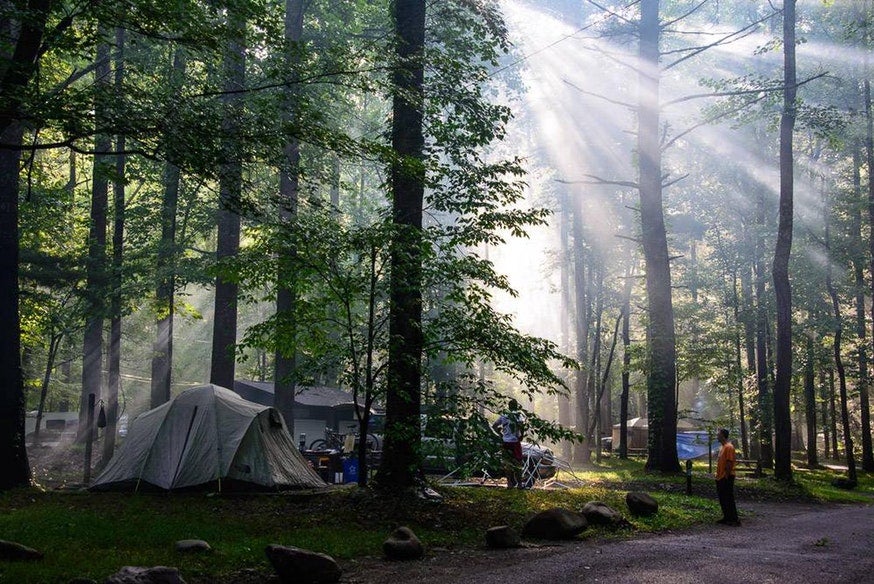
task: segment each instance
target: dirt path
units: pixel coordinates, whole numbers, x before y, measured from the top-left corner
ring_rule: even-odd
[[[874,583],[874,506],[806,506],[785,504],[741,503],[743,527],[705,526],[681,533],[670,533],[616,542],[595,542],[583,541],[505,551],[476,550],[463,552],[438,551],[424,561],[407,564],[392,564],[382,561],[365,561],[346,566],[345,582],[365,584],[396,584],[407,582],[430,584],[516,584],[552,582],[563,584],[583,582],[666,584],[691,584],[725,582],[736,584],[792,583],[807,584]]]

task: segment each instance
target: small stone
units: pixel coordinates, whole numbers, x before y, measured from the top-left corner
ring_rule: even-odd
[[[173,567],[158,566],[154,567],[141,567],[125,566],[106,580],[104,584],[186,584],[181,577],[177,568]]]
[[[205,540],[191,539],[183,539],[185,540],[180,540],[175,543],[175,551],[186,553],[193,552],[206,552],[211,551],[211,547]]]
[[[415,534],[408,527],[398,527],[383,544],[383,551],[386,557],[391,560],[411,560],[420,559],[424,554],[424,548],[422,544]]]
[[[280,582],[284,584],[330,584],[339,582],[342,572],[338,564],[331,556],[295,547],[270,544],[265,550],[268,559],[279,577]]]
[[[509,526],[504,525],[493,527],[487,530],[485,537],[487,547],[495,549],[503,549],[519,547],[521,544],[521,539],[517,531]]]

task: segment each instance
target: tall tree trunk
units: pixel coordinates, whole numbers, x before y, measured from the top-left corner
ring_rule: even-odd
[[[588,306],[589,302],[586,269],[582,212],[580,204],[577,200],[572,211],[575,303],[574,301],[576,352],[576,357],[581,366],[575,373],[576,430],[584,439],[574,447],[574,461],[579,464],[589,463],[591,456],[591,446],[587,430],[590,416],[589,374],[588,369],[589,353],[588,349],[589,329]]]
[[[422,312],[422,220],[424,197],[424,118],[424,49],[426,4],[424,0],[394,0],[393,5],[397,64],[392,76],[393,85],[391,135],[392,146],[398,158],[390,167],[390,183],[392,191],[392,220],[395,230],[390,252],[390,278],[389,349],[387,370],[386,433],[379,479],[380,487],[387,490],[407,488],[413,485],[419,456],[423,337],[421,328]]]
[[[174,164],[175,150],[179,141],[177,137],[171,133],[165,138],[170,146],[163,170],[163,190],[161,210],[161,237],[157,251],[156,314],[156,335],[153,347],[151,366],[151,385],[150,406],[154,408],[170,400],[172,383],[173,339],[175,308],[177,232],[177,216],[181,175],[179,167]],[[174,50],[170,82],[177,96],[185,77],[186,56],[183,48],[179,47]]]
[[[793,134],[796,116],[795,27],[795,0],[784,0],[783,13],[784,81],[784,98],[780,129],[780,194],[778,231],[772,270],[777,313],[776,372],[773,395],[774,399],[775,460],[774,471],[776,479],[787,481],[792,479],[791,458],[791,427],[790,396],[792,369],[791,291],[788,268],[791,251],[793,222],[794,167],[793,156]]]
[[[29,485],[31,478],[25,442],[25,411],[26,407],[21,360],[21,334],[19,308],[19,246],[18,211],[20,156],[23,134],[22,126],[13,121],[0,127],[0,140],[12,147],[0,149],[0,321],[3,325],[0,329],[0,343],[5,348],[0,353],[0,470],[0,491]]]
[[[862,236],[862,218],[861,205],[863,198],[861,183],[861,148],[857,141],[853,149],[853,177],[855,200],[860,203],[852,206],[852,261],[855,285],[856,332],[858,350],[857,357],[859,372],[858,384],[862,427],[862,455],[861,466],[864,471],[874,471],[874,452],[872,452],[872,444],[869,395],[870,379],[868,368],[867,329],[865,306],[865,298],[866,286],[864,274],[865,265],[865,247]]]
[[[865,79],[863,86],[863,94],[866,122],[865,150],[868,174],[868,209],[870,230],[869,239],[869,251],[870,265],[869,270],[872,275],[872,293],[874,293],[874,177],[871,176],[874,172],[874,112],[872,112],[872,101],[870,79]],[[867,382],[864,386],[864,391],[860,396],[863,418],[863,435],[862,440],[863,448],[862,469],[868,472],[874,472],[874,452],[872,452],[872,440],[870,418],[870,407],[868,385]],[[872,317],[872,327],[874,327],[874,317]],[[874,315],[874,306],[872,306],[872,315]],[[874,338],[874,330],[871,337]]]
[[[106,248],[109,178],[114,164],[113,158],[109,153],[112,147],[110,138],[101,128],[106,122],[110,96],[111,71],[110,66],[110,46],[101,39],[97,49],[95,76],[95,117],[98,128],[95,144],[92,179],[92,194],[86,275],[86,293],[87,305],[83,352],[82,383],[79,411],[79,441],[85,440],[93,430],[87,425],[88,396],[93,393],[97,401],[102,393],[103,356],[103,327],[106,314],[107,270]]]
[[[245,87],[245,19],[233,8],[229,8],[227,20],[230,35],[223,59],[226,93],[223,97],[223,158],[220,171],[218,235],[216,256],[219,262],[236,256],[239,252],[241,223],[240,210],[242,192],[242,156],[239,135],[240,130],[239,123],[242,106],[241,90]],[[215,284],[215,307],[212,348],[210,381],[217,385],[234,389],[237,325],[238,285],[234,282],[218,275]]]
[[[660,91],[660,29],[658,0],[641,0],[640,40],[639,45],[640,68],[639,77],[638,137],[640,212],[643,248],[646,270],[647,312],[647,357],[648,363],[647,384],[649,441],[646,469],[665,472],[676,472],[680,470],[676,445],[677,412],[676,393],[677,382],[676,349],[670,267],[662,195],[659,95]]]
[[[840,403],[845,455],[848,471],[848,479],[855,485],[857,481],[857,477],[851,429],[850,427],[846,375],[842,359],[841,345],[843,328],[842,319],[842,314],[838,295],[832,281],[829,216],[830,212],[828,203],[826,203],[824,211],[825,219],[825,241],[827,262],[826,281],[826,287],[832,304],[834,323],[833,358],[838,377],[840,396]]]
[[[292,265],[296,253],[292,238],[283,238],[287,243],[280,250],[278,260],[278,285],[276,305],[277,317],[277,343],[274,359],[274,405],[282,414],[291,434],[295,436],[294,411],[296,380],[296,321],[294,314],[297,301],[295,271]],[[279,173],[280,224],[289,228],[297,216],[299,185],[300,147],[297,137],[289,136],[283,148],[283,165]],[[296,71],[303,23],[303,0],[285,0],[285,36],[287,67],[292,72]],[[286,88],[282,125],[289,126],[296,116],[295,96],[292,88]]]
[[[105,429],[101,465],[105,466],[111,458],[115,448],[118,416],[118,401],[121,390],[121,374],[122,302],[122,279],[125,209],[125,180],[126,172],[125,137],[122,133],[116,140],[115,173],[113,181],[113,201],[114,219],[112,243],[112,266],[110,286],[110,314],[109,371],[105,407],[106,425]],[[115,32],[116,45],[115,62],[115,95],[119,100],[123,94],[125,29],[118,27]]]

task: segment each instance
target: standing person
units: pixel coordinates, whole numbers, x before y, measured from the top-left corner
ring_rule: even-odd
[[[508,488],[525,488],[522,479],[522,449],[521,444],[524,433],[524,414],[520,411],[518,402],[513,398],[508,403],[508,411],[500,415],[498,419],[492,424],[493,428],[501,433],[502,439],[502,449]]]
[[[725,525],[740,526],[734,492],[734,485],[736,473],[736,454],[734,446],[728,439],[729,433],[728,429],[723,428],[718,431],[718,439],[721,445],[717,461],[716,480],[716,486],[719,502],[724,516],[717,522]]]

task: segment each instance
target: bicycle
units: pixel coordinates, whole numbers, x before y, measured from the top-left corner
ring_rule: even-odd
[[[326,426],[324,439],[315,439],[309,446],[309,450],[337,450],[344,453],[345,447],[345,443],[347,434],[337,432]],[[366,446],[368,452],[378,451],[381,444],[379,438],[375,434],[367,433]],[[355,435],[354,448],[357,451],[359,436],[358,432],[351,432]]]

